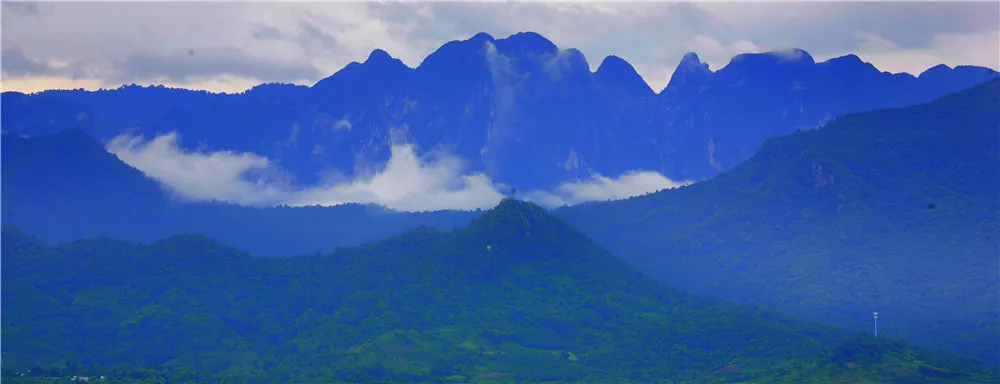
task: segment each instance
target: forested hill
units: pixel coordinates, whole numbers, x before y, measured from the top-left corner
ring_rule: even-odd
[[[151,245],[136,245],[103,238],[50,247],[8,226],[3,229],[4,381],[18,382],[40,376],[109,376],[109,382],[168,381],[301,382],[362,382],[371,380],[417,382],[603,381],[624,382],[854,382],[860,380],[902,383],[922,382],[987,383],[997,380],[997,372],[971,361],[865,335],[853,336],[828,326],[802,322],[770,312],[695,298],[643,276],[540,207],[509,199],[463,228],[444,233],[425,226],[386,240],[325,255],[277,259],[256,258],[197,235],[176,236]]]
[[[756,305],[767,305],[805,318],[827,321],[855,330],[870,329],[872,311],[880,311],[884,335],[991,359],[1000,356],[998,262],[1000,251],[1000,136],[1000,79],[925,104],[842,116],[820,129],[771,139],[750,160],[710,181],[620,201],[587,204],[556,210],[557,214],[626,261],[662,281],[694,293]]]

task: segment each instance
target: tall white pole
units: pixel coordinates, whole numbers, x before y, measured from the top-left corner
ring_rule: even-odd
[[[873,312],[874,323],[875,331],[875,336],[877,339],[878,335],[878,325],[877,327],[878,312]]]

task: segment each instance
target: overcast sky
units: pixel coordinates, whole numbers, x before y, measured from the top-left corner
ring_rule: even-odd
[[[114,88],[126,83],[160,84],[218,91],[241,91],[261,82],[291,82],[310,85],[353,61],[363,61],[374,48],[382,48],[412,67],[446,41],[468,38],[481,30],[499,38],[520,31],[537,31],[561,47],[582,50],[594,70],[606,55],[618,55],[630,62],[656,91],[663,88],[684,52],[695,51],[716,70],[737,53],[794,48],[806,49],[819,61],[853,52],[885,71],[917,73],[940,62],[950,65],[972,64],[1000,69],[1000,6],[997,2],[887,3],[835,2],[785,3],[662,3],[481,3],[233,3],[154,2],[134,3],[2,3],[2,66],[4,90],[34,91],[52,88]]]

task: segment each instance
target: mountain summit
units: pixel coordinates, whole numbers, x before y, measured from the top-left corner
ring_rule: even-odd
[[[673,93],[699,92],[701,87],[706,86],[713,73],[709,68],[708,64],[701,61],[697,54],[693,52],[685,54],[673,73],[669,82],[664,91],[669,90]]]
[[[369,63],[375,64],[385,62],[391,62],[397,60],[389,55],[389,53],[384,50],[380,49],[374,49],[370,54],[365,62],[366,64]]]
[[[514,231],[527,230],[533,227],[568,230],[568,226],[535,203],[508,197],[501,200],[496,207],[487,211],[480,217],[474,220],[471,225],[472,227],[485,232],[494,231],[510,230]]]
[[[621,89],[623,93],[634,95],[652,95],[653,91],[646,82],[636,71],[633,66],[623,59],[617,56],[612,55],[606,57],[594,73],[594,80],[609,87],[616,87]]]
[[[352,64],[309,87],[264,87],[242,94],[227,95],[154,87],[131,87],[102,91],[50,91],[29,95],[7,92],[2,95],[3,127],[8,132],[35,136],[77,126],[104,142],[130,129],[147,137],[176,130],[188,151],[197,143],[211,143],[200,150],[252,152],[281,165],[301,185],[313,185],[332,172],[351,177],[356,170],[387,162],[393,143],[408,142],[419,148],[441,148],[462,159],[470,172],[482,172],[496,182],[527,190],[549,190],[569,181],[589,178],[595,173],[615,178],[630,170],[656,171],[673,180],[707,180],[749,158],[769,138],[818,127],[840,114],[921,103],[996,77],[997,72],[982,67],[935,67],[919,77],[885,73],[862,61],[833,59],[818,63],[803,49],[737,55],[728,65],[713,71],[692,52],[682,58],[667,87],[655,96],[630,64],[615,56],[605,58],[594,74],[580,51],[558,46],[538,33],[521,32],[501,39],[481,32],[465,40],[447,42],[412,69],[380,49],[373,50],[366,61]]]

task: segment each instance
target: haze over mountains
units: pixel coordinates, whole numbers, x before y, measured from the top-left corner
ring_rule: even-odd
[[[853,55],[817,63],[803,50],[738,55],[726,66],[713,72],[692,53],[684,56],[665,90],[654,92],[625,60],[607,56],[593,74],[580,52],[561,48],[536,33],[520,33],[499,40],[482,32],[466,40],[446,43],[416,67],[412,69],[378,49],[364,63],[353,63],[311,87],[276,84],[263,84],[242,94],[226,95],[167,88],[130,86],[104,91],[49,91],[31,95],[3,93],[4,131],[36,136],[78,126],[104,143],[128,133],[113,149],[125,160],[197,199],[219,199],[243,204],[377,202],[392,200],[371,179],[391,157],[431,162],[424,176],[440,180],[413,193],[429,196],[446,189],[470,192],[449,197],[452,206],[429,204],[423,209],[491,207],[501,196],[490,191],[517,188],[540,203],[551,205],[629,196],[707,179],[751,156],[766,138],[817,127],[840,114],[924,102],[998,76],[988,68],[938,66],[918,75],[884,73]],[[195,151],[218,162],[217,189],[194,188],[171,167],[158,166]],[[322,188],[361,179],[362,187]],[[165,139],[152,146],[153,138],[173,132],[176,144]],[[291,199],[285,191],[316,188]],[[423,157],[435,154],[447,154],[441,163]],[[393,207],[412,210],[410,204]],[[480,173],[485,177],[462,178]]]

